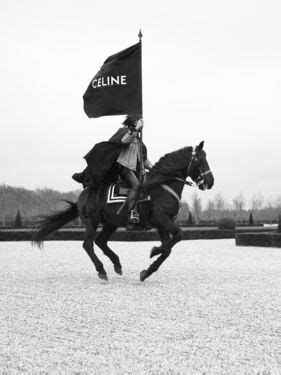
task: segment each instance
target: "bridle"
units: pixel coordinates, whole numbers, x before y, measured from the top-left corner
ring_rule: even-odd
[[[203,171],[202,172],[201,165],[198,166],[199,171],[199,175],[198,176],[195,180],[195,183],[197,187],[203,186],[203,190],[207,189],[206,188],[204,182],[204,177],[209,174],[212,173],[210,169]],[[196,163],[198,160],[198,153],[196,150],[197,147],[196,146],[192,148],[192,154],[190,162],[188,166],[187,172],[187,176],[191,177],[190,172],[192,164],[195,160]]]
[[[195,147],[192,147],[192,154],[187,170],[187,177],[190,176],[190,172],[191,166],[193,162],[198,160],[196,149],[196,145]]]
[[[210,169],[207,170],[203,172],[200,166],[198,166],[199,171],[200,173],[198,177],[197,177],[195,181],[189,181],[182,179],[178,177],[174,177],[174,181],[175,180],[182,182],[187,185],[194,187],[199,187],[200,185],[204,185],[204,176],[206,176],[208,174],[212,173]],[[187,170],[187,177],[191,177],[190,174],[191,167],[193,162],[197,162],[198,160],[198,153],[196,150],[196,146],[192,148],[192,154]]]
[[[173,177],[173,180],[176,180],[181,182],[189,186],[199,188],[201,185],[205,191],[206,187],[204,183],[204,176],[213,172],[209,169],[205,171],[202,171],[200,164],[198,167],[199,171],[199,174],[195,181],[189,181],[185,179],[183,179],[179,177]],[[192,148],[192,154],[187,170],[187,177],[191,177],[190,174],[192,163],[198,161],[198,153],[196,150],[196,146]],[[164,184],[160,185],[178,200],[179,204],[180,202],[180,197],[175,193],[173,189],[171,189],[168,185]]]

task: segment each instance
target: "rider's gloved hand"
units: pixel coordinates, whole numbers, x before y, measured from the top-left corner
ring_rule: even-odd
[[[143,119],[139,119],[138,121],[135,129],[138,131],[140,131],[142,128],[144,124]]]

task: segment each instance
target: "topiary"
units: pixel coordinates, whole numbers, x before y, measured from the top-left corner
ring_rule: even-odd
[[[22,221],[19,209],[16,216],[14,227],[15,226],[17,228],[22,228]]]
[[[251,211],[250,214],[248,224],[250,225],[254,225],[254,221],[253,216]]]
[[[189,215],[187,221],[187,226],[193,226],[194,224],[194,220],[192,215],[190,211],[189,210]]]
[[[221,218],[217,223],[218,227],[218,229],[223,230],[231,230],[235,229],[236,225],[236,224],[235,220],[229,217],[223,217],[225,218]]]

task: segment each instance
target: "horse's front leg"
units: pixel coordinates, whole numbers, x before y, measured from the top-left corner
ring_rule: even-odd
[[[171,252],[172,247],[178,242],[182,239],[182,233],[179,227],[170,219],[168,215],[167,215],[162,212],[162,215],[157,215],[158,226],[163,236],[164,240],[161,246],[152,249],[151,257],[160,254],[160,256],[151,264],[147,270],[141,271],[140,276],[140,280],[143,281],[147,278],[153,273],[156,272],[163,262],[167,259]]]
[[[167,242],[170,238],[170,236],[169,232],[168,232],[162,228],[158,227],[158,233],[160,238],[161,244],[160,246],[153,246],[150,253],[150,258],[161,254],[163,250],[163,244]]]
[[[169,229],[158,228],[158,232],[162,243],[161,245],[157,247],[155,246],[153,247],[150,254],[150,258],[151,258],[160,254],[167,249],[172,249],[174,245],[182,239],[182,232],[180,228],[172,221],[171,222],[169,226]]]
[[[168,240],[163,243],[162,246],[163,251],[165,251],[167,249],[172,249],[176,243],[180,242],[182,239],[182,231],[172,220],[171,222],[171,234]]]
[[[163,250],[160,256],[149,266],[147,270],[144,270],[140,272],[140,280],[143,281],[147,278],[153,273],[156,272],[163,262],[167,259],[171,252],[171,249],[165,249],[167,250]]]
[[[94,246],[93,244],[96,231],[98,224],[99,223],[94,221],[89,217],[85,218],[84,216],[83,221],[85,225],[85,233],[84,238],[83,247],[86,251],[92,261],[93,262],[98,273],[99,278],[103,279],[104,280],[108,280],[107,275],[105,271],[102,263],[97,256],[94,251]]]

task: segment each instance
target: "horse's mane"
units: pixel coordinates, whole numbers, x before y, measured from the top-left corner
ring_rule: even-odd
[[[146,194],[150,192],[154,187],[172,180],[176,177],[181,177],[178,173],[188,167],[188,163],[191,157],[192,147],[185,147],[176,151],[166,154],[162,157],[159,160],[152,168],[149,172],[147,180],[143,184],[139,186],[138,193],[142,193]]]
[[[170,153],[165,154],[163,157],[162,156],[159,160],[153,167],[150,171],[149,174],[151,176],[159,175],[166,176],[173,176],[179,171],[186,167],[187,167],[188,159],[188,155],[191,154],[192,148],[193,147],[185,147]]]

